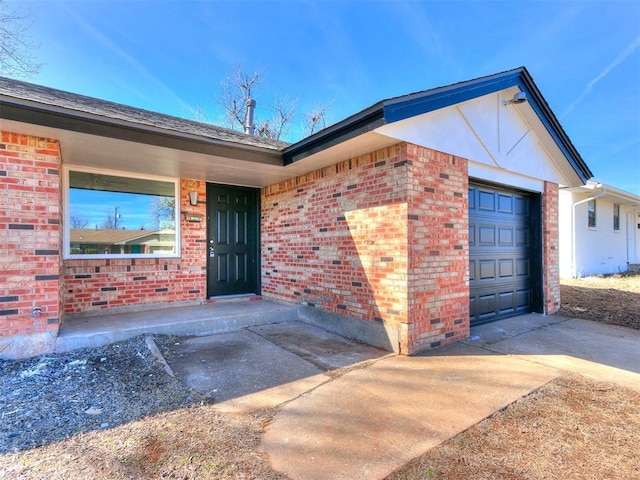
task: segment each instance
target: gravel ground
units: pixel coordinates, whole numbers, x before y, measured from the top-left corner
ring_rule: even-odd
[[[109,428],[153,414],[172,410],[201,402],[201,396],[166,374],[162,366],[152,355],[145,342],[144,335],[133,339],[100,348],[77,350],[69,353],[43,355],[20,361],[0,361],[0,453],[15,452],[65,439],[79,433]],[[168,339],[158,338],[159,343],[164,343]]]

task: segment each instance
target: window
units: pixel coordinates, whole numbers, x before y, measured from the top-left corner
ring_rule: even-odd
[[[587,204],[588,223],[588,227],[595,228],[596,226],[596,200],[590,200]]]
[[[177,181],[173,179],[163,179],[146,177],[124,176],[115,173],[90,170],[68,169],[66,173],[65,207],[65,258],[173,257],[178,256],[179,249],[178,212],[175,198],[179,198]]]
[[[620,207],[618,204],[614,204],[613,207],[613,230],[615,231],[619,231],[620,229]]]

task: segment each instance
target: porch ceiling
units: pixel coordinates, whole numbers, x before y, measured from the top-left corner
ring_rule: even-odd
[[[2,119],[0,123],[0,129],[48,138],[56,139],[60,142],[63,165],[83,166],[143,174],[194,179],[256,187],[263,186],[280,180],[284,175],[281,156],[278,152],[270,152],[259,149],[249,149],[241,151],[222,144],[199,145],[201,151],[193,151],[199,146],[177,139],[164,138],[164,143],[169,144],[174,143],[178,148],[143,143],[138,140],[127,140],[10,120]],[[235,158],[231,157],[230,152],[235,154]]]

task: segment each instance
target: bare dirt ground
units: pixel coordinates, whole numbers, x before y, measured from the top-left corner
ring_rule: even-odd
[[[108,347],[40,357],[18,362],[0,362],[0,479],[261,479],[270,480],[287,478],[272,470],[259,448],[261,434],[278,410],[251,415],[219,414],[204,400],[163,374],[163,370],[145,349],[141,338]],[[590,478],[640,479],[640,395],[630,390],[578,376],[564,376],[552,382],[423,455],[391,475],[388,479],[509,479]],[[580,295],[564,297],[563,312],[586,318],[597,310],[596,320],[637,327],[640,276],[624,276],[599,280],[580,280],[576,290]],[[605,300],[593,301],[600,292],[611,296]]]
[[[640,478],[640,442],[637,436],[640,426],[640,393],[580,377],[566,376],[555,380],[411,462],[387,478],[391,480],[442,479],[610,479],[628,480]]]
[[[612,324],[619,325],[640,330],[640,273],[627,273],[625,274],[588,276],[580,279],[561,279],[561,298],[562,304],[560,313],[565,315]]]

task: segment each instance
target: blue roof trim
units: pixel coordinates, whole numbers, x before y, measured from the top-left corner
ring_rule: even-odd
[[[360,112],[319,132],[304,139],[299,142],[288,147],[283,150],[283,161],[285,166],[293,163],[321,151],[373,130],[378,127],[384,125],[386,122],[383,116],[383,110],[380,103],[368,109]]]
[[[593,176],[593,174],[571,141],[532,79],[526,68],[522,67],[519,75],[517,84],[521,90],[526,92],[528,96],[528,101],[555,142],[567,159],[580,179],[584,183]]]
[[[515,86],[527,93],[528,101],[549,133],[580,179],[584,182],[594,176],[566,134],[524,66],[516,69],[477,79],[385,100],[360,113],[348,118],[329,128],[286,148],[283,152],[285,166],[366,131],[371,130],[372,125],[363,125],[363,119],[376,119],[375,126],[392,123],[450,106]],[[342,135],[335,135],[338,130]]]
[[[456,84],[384,101],[383,106],[387,124],[460,103],[508,88],[517,84],[518,72],[496,78],[489,78]]]

